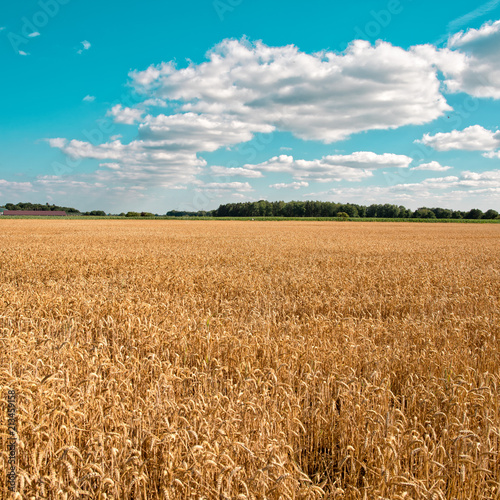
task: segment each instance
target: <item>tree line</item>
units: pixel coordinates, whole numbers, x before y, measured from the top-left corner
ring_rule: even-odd
[[[291,202],[259,200],[254,202],[243,202],[223,204],[214,210],[206,211],[181,211],[171,210],[165,214],[171,217],[281,217],[335,217],[354,218],[445,219],[500,219],[499,213],[495,210],[491,209],[484,212],[476,208],[466,211],[455,210],[437,207],[421,207],[414,211],[401,205],[387,204],[373,204],[368,206],[349,203],[341,203],[318,201],[289,201]],[[44,211],[65,211],[68,215],[105,216],[105,212],[101,210],[82,212],[75,208],[58,206],[53,204],[20,203],[14,204],[8,203],[4,206],[8,210]],[[130,212],[118,214],[124,217],[153,217],[159,215],[148,212]]]
[[[10,210],[33,211],[63,211],[70,215],[76,215],[99,216],[106,216],[105,212],[101,210],[95,210],[88,212],[81,212],[77,209],[70,207],[65,207],[47,203],[45,204],[39,204],[27,202],[20,202],[16,204],[8,203],[5,205],[5,209]]]
[[[367,206],[349,203],[341,203],[317,201],[292,201],[288,202],[280,201],[271,202],[266,200],[261,200],[254,202],[244,202],[224,204],[219,206],[216,210],[203,212],[203,215],[218,217],[335,217],[366,218],[400,218],[443,219],[491,219],[500,218],[497,211],[490,209],[483,213],[480,209],[472,209],[468,211],[454,210],[436,207],[432,208],[422,207],[414,211],[401,205],[385,204],[374,204]],[[198,211],[189,215],[202,215]]]

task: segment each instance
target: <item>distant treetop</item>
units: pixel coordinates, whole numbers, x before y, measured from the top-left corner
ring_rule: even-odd
[[[45,204],[35,204],[28,202],[24,203],[20,202],[16,204],[8,203],[4,206],[8,210],[38,211],[63,211],[69,214],[80,214],[80,211],[74,208],[68,207],[63,207],[55,205]]]
[[[76,215],[99,216],[104,216],[107,214],[101,210],[95,210],[88,212],[81,212],[77,209],[70,207],[65,207],[47,203],[45,204],[39,204],[27,202],[20,202],[16,204],[8,203],[4,206],[6,210],[38,211],[63,211],[70,215]]]

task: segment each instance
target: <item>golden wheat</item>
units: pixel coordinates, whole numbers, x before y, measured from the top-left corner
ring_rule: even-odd
[[[382,223],[174,221],[59,221],[1,220],[0,225],[0,364],[0,469],[7,470],[7,389],[16,390],[18,418],[17,498],[182,499],[320,499],[491,499],[500,497],[500,226],[486,225]],[[0,474],[0,497],[8,498],[6,475]]]

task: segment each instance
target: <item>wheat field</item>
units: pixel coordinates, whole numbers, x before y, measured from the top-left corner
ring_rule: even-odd
[[[7,470],[7,392],[16,392],[18,438],[16,493],[9,493],[5,472],[0,475],[0,498],[197,499],[500,499],[500,225],[321,222],[2,220],[0,224],[0,470]]]

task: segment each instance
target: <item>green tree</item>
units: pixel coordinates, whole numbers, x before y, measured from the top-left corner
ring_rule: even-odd
[[[106,214],[104,211],[94,210],[93,211],[87,212],[86,212],[82,215],[91,216],[106,216]]]
[[[484,219],[496,219],[499,215],[499,214],[496,210],[490,209],[486,211],[482,217]]]
[[[435,219],[436,217],[435,213],[430,209],[425,207],[421,207],[414,212],[412,216],[414,218],[431,219]]]
[[[342,204],[339,208],[339,212],[341,213],[345,213],[350,217],[358,217],[358,211],[356,207],[354,205],[350,204]],[[337,217],[339,216],[337,213]]]
[[[381,210],[380,209],[381,205],[373,204],[366,208],[366,217],[372,218],[373,217],[382,216],[377,213]]]
[[[432,210],[438,219],[448,219],[452,217],[452,210],[436,207],[438,208],[432,208]]]
[[[465,216],[464,218],[467,219],[481,219],[483,215],[483,212],[479,209],[471,209]]]

